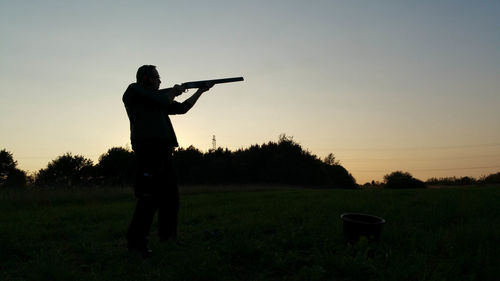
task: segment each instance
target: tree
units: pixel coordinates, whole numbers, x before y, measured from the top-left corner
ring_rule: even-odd
[[[180,184],[193,183],[203,183],[206,173],[203,163],[203,153],[193,146],[192,145],[187,148],[188,149],[180,148],[176,150],[173,156],[174,162],[177,170],[178,176],[178,180]]]
[[[482,182],[486,184],[500,184],[500,172],[493,174],[491,174],[487,176],[482,179]]]
[[[336,160],[336,159],[333,153],[329,153],[328,156],[325,157],[323,161],[325,164],[330,165],[340,165],[340,161]]]
[[[12,154],[4,149],[0,151],[0,187],[22,187],[26,186],[27,178],[26,172],[23,171],[17,168],[17,161],[15,161]]]
[[[425,188],[426,186],[424,182],[413,177],[410,173],[406,172],[398,171],[396,171],[384,176],[385,184],[385,188],[401,189],[406,188]]]
[[[28,181],[28,177],[25,171],[16,168],[10,172],[6,180],[3,185],[3,186],[8,187],[26,187]]]
[[[100,184],[113,185],[123,185],[128,183],[132,183],[134,177],[135,157],[134,153],[128,149],[120,147],[113,147],[104,154],[99,157],[99,161],[96,168],[98,175],[98,179],[95,180]]]
[[[328,165],[326,168],[329,177],[328,182],[331,185],[335,187],[346,188],[356,188],[357,186],[356,182],[354,178],[343,166],[339,165]]]
[[[12,154],[4,149],[0,151],[0,185],[4,185],[3,184],[7,179],[12,170],[15,169],[15,168],[17,164],[15,160],[14,162],[13,156]]]
[[[460,178],[454,177],[435,178],[431,178],[426,181],[426,184],[431,185],[450,185],[454,186],[461,185],[469,185],[476,184],[477,180],[474,178],[469,177],[465,176]]]
[[[42,186],[54,185],[57,186],[72,186],[92,183],[91,182],[95,173],[93,164],[91,160],[79,155],[72,155],[71,153],[67,153],[61,156],[60,156],[48,164],[47,168],[41,170],[36,174],[35,184]]]

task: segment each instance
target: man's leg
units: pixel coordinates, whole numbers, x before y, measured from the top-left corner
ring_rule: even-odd
[[[165,168],[163,176],[159,199],[158,225],[158,229],[160,240],[164,241],[170,239],[177,240],[177,234],[178,216],[180,203],[179,192],[177,184],[177,179],[175,171],[173,167],[171,151],[165,157]]]
[[[158,205],[157,196],[153,193],[156,188],[158,175],[156,176],[159,164],[154,150],[151,146],[145,145],[135,145],[134,150],[136,155],[137,165],[136,179],[134,185],[134,192],[137,199],[136,206],[127,234],[127,237],[129,249],[147,252],[147,244],[150,230],[156,210],[158,209]]]
[[[136,206],[127,234],[128,245],[129,249],[134,250],[146,250],[147,248],[148,239],[150,230],[157,207],[157,204],[155,200],[152,196],[146,196],[137,198]]]
[[[158,220],[158,229],[160,240],[164,241],[170,239],[177,240],[177,227],[178,223],[179,201],[179,195],[178,191],[177,186],[168,186],[168,192],[164,193],[162,200],[159,205]]]

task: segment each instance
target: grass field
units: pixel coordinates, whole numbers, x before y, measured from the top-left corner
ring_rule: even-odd
[[[187,189],[181,196],[180,235],[186,244],[181,247],[169,242],[162,244],[157,239],[154,224],[150,246],[154,251],[152,258],[145,259],[127,253],[124,235],[134,207],[134,199],[129,189],[27,191],[23,192],[0,191],[0,280],[500,280],[500,187],[479,187],[417,190],[329,190],[280,188],[274,191],[251,186],[242,191],[232,191],[226,187],[216,192],[206,192],[204,187]],[[369,213],[381,216],[387,220],[379,245],[364,239],[354,245],[346,245],[343,235],[340,213],[353,211]]]

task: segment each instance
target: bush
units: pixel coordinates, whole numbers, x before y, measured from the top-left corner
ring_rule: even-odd
[[[97,178],[95,180],[97,184],[108,185],[117,185],[132,184],[135,172],[135,155],[131,150],[120,147],[113,147],[104,154],[99,157],[99,161],[96,167]]]
[[[12,153],[9,152],[4,149],[0,151],[0,187],[25,187],[27,182],[27,176],[25,172],[17,168],[17,161],[14,161]]]
[[[431,185],[448,185],[452,186],[463,185],[469,185],[476,184],[477,180],[473,178],[465,176],[460,178],[454,177],[435,178],[431,178],[426,181],[426,184]]]
[[[323,160],[305,150],[290,137],[283,134],[279,136],[279,141],[260,145],[253,145],[248,148],[235,151],[220,148],[204,153],[192,146],[186,149],[180,148],[173,153],[174,165],[177,169],[179,184],[285,184],[345,188],[356,188],[357,184],[351,174],[336,160],[334,155],[330,154]],[[49,163],[45,169],[41,169],[35,176],[35,184],[39,186],[109,185],[122,185],[132,183],[134,177],[135,156],[133,152],[127,149],[119,147],[113,147],[104,154],[100,156],[98,165],[94,166],[91,160],[78,155],[66,154]]]
[[[398,171],[396,171],[384,176],[385,183],[384,187],[387,188],[395,189],[414,188],[424,188],[427,186],[424,182],[413,177],[410,173],[406,172]]]
[[[482,182],[486,184],[500,184],[500,172],[493,174],[491,174],[482,179]]]
[[[220,148],[204,153],[191,146],[186,149],[180,148],[174,154],[174,159],[179,175],[179,183],[184,184],[216,184],[237,183],[250,184],[254,183],[285,184],[312,186],[323,186],[349,188],[357,187],[355,180],[347,170],[338,163],[333,154],[328,155],[323,161],[303,148],[290,137],[283,134],[279,136],[279,141],[260,145],[253,145],[248,148],[232,152],[227,149]]]
[[[15,168],[9,174],[2,186],[9,187],[27,187],[28,177],[25,171]]]
[[[39,170],[35,177],[35,184],[39,186],[47,186],[51,185],[60,186],[69,186],[82,185],[91,183],[95,174],[95,170],[91,160],[79,155],[74,156],[70,153],[63,154],[65,155],[60,156],[48,164],[47,168]]]

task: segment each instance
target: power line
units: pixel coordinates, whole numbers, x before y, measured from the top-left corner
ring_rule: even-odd
[[[424,158],[340,158],[339,156],[339,160],[346,161],[346,160],[353,161],[385,161],[389,160],[406,161],[429,161],[450,160],[472,159],[490,158],[494,158],[499,157],[500,159],[500,154],[492,154],[488,155],[467,156],[455,157],[442,157],[436,158],[438,157]]]
[[[499,168],[500,170],[500,166],[485,166],[481,167],[472,167],[454,168],[438,168],[420,169],[412,169],[410,170],[417,171],[445,171],[464,170],[469,170],[486,169],[490,169]]]
[[[15,156],[15,160],[21,159],[48,159],[52,157],[56,157],[64,155],[62,154],[61,154],[57,156],[49,155],[51,156]],[[84,154],[86,155],[80,154],[73,154],[72,152],[72,155],[80,155],[86,157],[96,157],[96,158],[102,155],[103,154]]]
[[[409,171],[448,171],[463,170],[467,170],[488,169],[500,169],[500,166],[483,166],[481,167],[472,167],[452,168],[438,168],[418,169],[406,169]],[[351,171],[359,172],[374,173],[383,173],[388,171],[389,170],[393,170],[395,169],[377,170],[361,170],[351,169]],[[397,169],[400,170],[404,170],[402,169]]]
[[[410,147],[376,148],[336,148],[335,151],[402,151],[409,150],[407,151],[418,150],[442,150],[463,149],[470,148],[489,147],[493,147],[500,146],[500,142],[498,143],[491,143],[475,144],[461,145],[439,146],[432,146]]]

